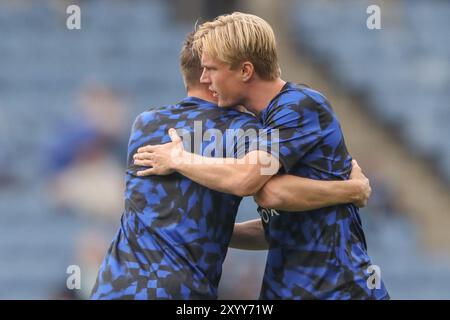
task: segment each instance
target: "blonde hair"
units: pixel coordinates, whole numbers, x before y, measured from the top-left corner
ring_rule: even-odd
[[[194,48],[200,54],[205,53],[210,56],[218,59],[230,65],[231,69],[237,68],[239,64],[245,61],[250,61],[253,65],[256,73],[264,80],[273,80],[280,76],[280,69],[278,63],[275,36],[272,29],[268,23],[261,18],[254,15],[235,12],[234,13],[220,16],[209,22],[206,22],[200,25],[194,36]]]

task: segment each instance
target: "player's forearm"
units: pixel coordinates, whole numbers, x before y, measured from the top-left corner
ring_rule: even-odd
[[[264,184],[270,177],[260,175],[260,168],[259,164],[250,161],[247,156],[242,159],[228,158],[216,158],[206,157],[191,153],[184,152],[181,159],[173,165],[173,169],[190,179],[204,186],[217,191],[233,194],[240,196],[246,196],[255,194]]]
[[[256,219],[240,223],[236,223],[234,229],[231,241],[229,246],[232,248],[246,250],[268,250],[268,244],[265,238],[261,219]]]
[[[281,175],[274,177],[268,181],[264,187],[256,194],[255,199],[262,207],[287,211],[307,211],[356,201],[361,191],[361,186],[359,182],[351,180],[345,181],[324,181],[308,179],[290,175]]]

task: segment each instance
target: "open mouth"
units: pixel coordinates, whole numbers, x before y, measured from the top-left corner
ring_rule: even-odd
[[[212,93],[213,97],[217,98],[218,97],[218,93],[210,88],[209,89]]]

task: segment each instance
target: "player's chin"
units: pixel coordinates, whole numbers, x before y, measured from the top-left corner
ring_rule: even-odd
[[[218,105],[219,107],[224,108],[234,107],[236,104],[233,103],[233,101],[221,99],[219,97]]]

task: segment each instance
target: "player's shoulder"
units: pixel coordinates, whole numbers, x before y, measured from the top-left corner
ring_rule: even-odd
[[[230,128],[242,128],[249,127],[260,128],[261,126],[260,122],[258,120],[255,115],[251,114],[252,113],[242,112],[234,109],[230,109],[228,110],[224,110],[226,117],[228,117],[230,121]]]
[[[302,84],[297,84],[288,82],[281,92],[278,98],[277,105],[285,105],[296,104],[300,105],[305,104],[311,104],[311,103],[319,105],[327,101],[327,99],[324,94],[306,85]]]
[[[317,90],[316,90],[305,85],[300,85],[300,87],[299,89],[303,94],[311,99],[315,102],[320,105],[328,101],[325,95]]]
[[[165,105],[163,106],[149,107],[144,111],[138,114],[135,118],[134,122],[137,123],[146,124],[152,121],[159,115],[170,112],[170,110],[174,108],[176,106],[172,105]]]
[[[142,127],[146,125],[148,123],[152,121],[153,118],[154,120],[154,114],[152,110],[147,110],[142,112],[136,116],[133,123],[133,127]]]
[[[326,103],[326,97],[320,92],[305,85],[300,85],[288,82],[285,85],[278,95],[274,98],[268,108],[264,110],[262,115],[265,125],[297,125],[296,122],[306,117],[311,118],[311,117],[316,118],[317,114],[329,111],[328,103]]]

